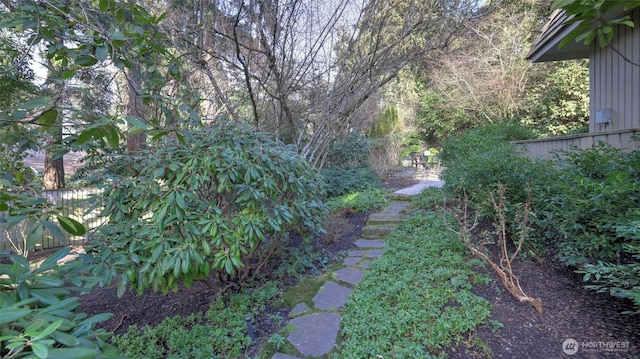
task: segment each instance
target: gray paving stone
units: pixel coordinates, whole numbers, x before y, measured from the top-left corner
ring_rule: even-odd
[[[381,257],[383,253],[382,250],[371,250],[367,253],[367,257],[370,258],[377,258]]]
[[[340,327],[340,316],[335,313],[316,313],[293,319],[289,322],[295,326],[294,330],[289,333],[288,338],[289,342],[304,356],[312,356],[319,357],[331,351],[335,347],[337,335]]]
[[[336,271],[335,272],[338,280],[354,285],[360,282],[364,276],[364,272],[360,270],[352,268],[344,268]]]
[[[374,213],[368,216],[367,224],[371,224],[384,225],[386,224],[391,225],[397,225],[403,220],[403,215],[399,213],[393,212],[383,212],[381,213]]]
[[[352,266],[356,264],[362,260],[362,257],[349,256],[344,259],[343,264],[344,265],[348,266]]]
[[[351,250],[348,255],[348,256],[353,257],[362,257],[366,252],[367,251],[361,250]]]
[[[369,268],[370,264],[370,262],[368,261],[364,261],[359,264],[359,268],[360,267],[364,269],[365,269]]]
[[[394,226],[382,225],[368,225],[363,227],[361,231],[361,237],[368,239],[379,239],[384,238],[396,228]]]
[[[347,297],[351,294],[353,289],[341,286],[334,282],[330,281],[324,284],[318,292],[312,299],[316,308],[322,310],[338,309],[346,303]]]
[[[428,180],[416,184],[410,187],[404,188],[394,192],[394,194],[398,194],[402,195],[413,196],[418,194],[422,192],[425,188],[430,187],[442,187],[444,184],[444,182],[439,180]]]
[[[389,207],[388,207],[382,212],[380,213],[399,213],[401,212],[409,206],[410,202],[408,201],[395,201],[390,203]],[[393,193],[398,193],[399,191],[395,192]]]
[[[385,241],[380,240],[364,239],[359,239],[354,243],[357,247],[362,248],[382,248],[386,245]]]
[[[308,306],[304,303],[298,303],[291,311],[289,315],[290,317],[298,315],[308,311],[309,310]]]
[[[281,353],[277,353],[273,355],[271,359],[305,359],[295,356],[293,356]]]

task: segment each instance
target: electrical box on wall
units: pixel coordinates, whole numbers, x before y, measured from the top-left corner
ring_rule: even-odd
[[[607,124],[611,122],[611,109],[604,108],[606,109],[600,109],[596,111],[595,123],[598,124]]]

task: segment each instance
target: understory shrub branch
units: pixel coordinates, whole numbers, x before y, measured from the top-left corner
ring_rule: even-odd
[[[516,248],[511,254],[507,244],[507,226],[505,212],[505,185],[499,184],[496,193],[490,192],[490,198],[495,208],[497,215],[497,223],[495,223],[497,228],[498,244],[501,249],[501,257],[497,264],[484,249],[488,241],[476,243],[473,238],[472,232],[478,225],[478,215],[474,216],[473,220],[470,224],[469,211],[469,199],[465,190],[460,210],[452,209],[449,210],[455,218],[459,226],[459,230],[452,229],[473,255],[487,263],[496,272],[504,286],[510,294],[521,302],[526,302],[530,304],[540,313],[543,311],[541,300],[531,297],[524,292],[520,285],[518,276],[514,273],[512,264],[521,252],[523,243],[525,242],[527,229],[520,230],[519,237],[515,243]],[[530,211],[529,206],[530,200],[523,207],[523,211],[521,227],[526,228]]]

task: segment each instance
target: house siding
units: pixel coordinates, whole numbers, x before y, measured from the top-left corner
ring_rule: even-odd
[[[627,26],[618,26],[615,30],[612,45],[601,49],[598,44],[594,42],[590,59],[590,133],[595,134],[599,133],[640,128],[640,25],[640,9],[636,9],[631,15],[632,19],[636,25],[633,29]],[[611,109],[611,122],[607,124],[595,124],[596,111],[600,109]]]

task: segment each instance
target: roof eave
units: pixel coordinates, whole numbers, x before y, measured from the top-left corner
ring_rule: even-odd
[[[558,48],[558,44],[572,31],[581,23],[575,22],[567,25],[566,22],[574,16],[567,16],[565,12],[561,9],[556,9],[549,18],[525,59],[529,59],[533,62],[540,62],[566,60],[588,58],[590,54],[590,46],[580,42],[573,41],[567,44],[562,48]],[[607,12],[604,16],[605,20],[612,19],[625,13],[624,6],[619,6]]]
[[[560,48],[557,46],[565,37],[579,25],[578,21],[565,26],[565,22],[572,19],[559,9],[552,13],[548,21],[543,28],[539,36],[534,43],[526,58],[534,62],[540,62],[565,60],[585,58],[589,56],[589,46],[582,43],[573,41]]]

